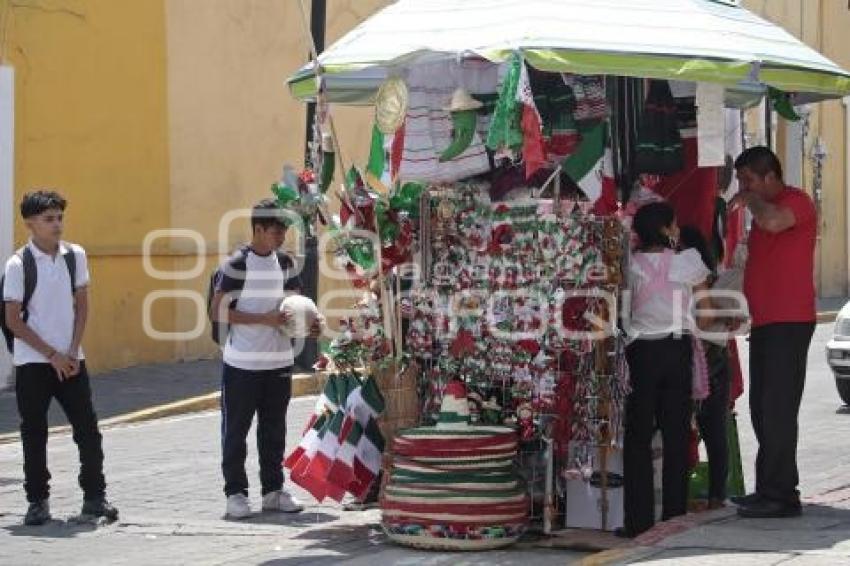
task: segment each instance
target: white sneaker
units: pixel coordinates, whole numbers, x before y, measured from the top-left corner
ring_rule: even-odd
[[[242,493],[228,496],[225,517],[232,519],[243,519],[253,515],[248,498]]]
[[[293,496],[285,490],[279,490],[267,494],[263,496],[262,509],[265,511],[271,511],[289,513],[297,513],[304,510],[304,506]]]

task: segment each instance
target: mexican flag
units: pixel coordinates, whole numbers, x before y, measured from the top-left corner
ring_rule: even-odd
[[[346,491],[361,499],[365,497],[381,468],[384,441],[376,420],[384,409],[384,400],[374,379],[361,380],[354,374],[330,376],[300,444],[285,462],[286,467],[291,470],[290,476],[292,481],[306,490],[319,502],[328,497],[340,502]]]
[[[535,172],[546,164],[546,158],[542,130],[542,120],[534,100],[526,64],[523,61],[520,65],[519,76],[516,93],[516,100],[520,105],[521,118],[520,123],[523,136],[522,152],[526,171],[526,178],[530,178]]]
[[[317,401],[313,412],[307,424],[301,440],[296,448],[284,461],[284,467],[290,470],[291,480],[311,492],[319,500],[324,498],[322,489],[318,486],[311,488],[312,484],[306,475],[308,469],[319,451],[320,444],[330,424],[330,420],[338,409],[338,382],[334,375],[330,377],[326,383],[324,390]]]
[[[617,198],[613,164],[613,156],[611,148],[607,146],[607,122],[601,121],[581,131],[582,141],[575,153],[563,161],[563,169],[594,205],[593,209],[596,214],[611,214],[617,210]]]
[[[361,386],[353,390],[346,400],[346,417],[342,427],[340,438],[343,442],[338,451],[335,460],[328,473],[328,480],[344,488],[361,500],[367,494],[381,466],[381,460],[384,449],[384,441],[376,420],[384,410],[385,403],[374,379],[366,378]]]
[[[348,491],[358,499],[363,500],[367,496],[372,484],[377,477],[381,469],[382,457],[385,447],[385,443],[376,420],[372,419],[364,429],[362,435],[358,441],[355,452],[353,468],[355,479],[349,486]]]

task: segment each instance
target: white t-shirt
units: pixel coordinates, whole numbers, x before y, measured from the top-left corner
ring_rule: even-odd
[[[631,318],[627,326],[628,339],[661,337],[673,333],[680,333],[695,329],[692,300],[693,295],[692,288],[706,280],[710,272],[695,249],[689,249],[679,253],[672,254],[667,279],[678,300],[670,301],[668,296],[658,293],[653,293],[641,300],[641,288],[650,283],[651,274],[645,273],[633,257],[629,265],[629,285],[631,293]],[[635,256],[640,255],[647,259],[654,268],[658,268],[663,254],[635,252]]]
[[[229,366],[245,370],[269,370],[289,367],[294,364],[294,358],[291,339],[283,334],[280,328],[275,328],[265,325],[231,324],[229,334],[224,346],[223,361]],[[262,257],[249,250],[246,257],[246,277],[236,304],[236,310],[247,313],[260,314],[279,309],[285,294],[284,288],[285,276],[275,252]],[[216,290],[227,292],[234,290],[234,280],[226,274]]]
[[[35,289],[27,307],[28,316],[27,325],[50,346],[60,352],[67,352],[72,343],[75,318],[73,295],[71,289],[71,280],[64,254],[70,249],[75,254],[76,264],[75,284],[77,289],[88,286],[90,279],[85,251],[80,245],[61,242],[59,252],[55,257],[45,253],[31,242],[27,244],[36,262],[37,278]],[[11,302],[24,302],[24,278],[23,259],[16,253],[6,262],[3,300]],[[13,362],[16,366],[32,363],[49,363],[45,357],[20,339],[16,338],[14,342],[14,351]],[[78,353],[78,359],[85,358],[81,347]]]

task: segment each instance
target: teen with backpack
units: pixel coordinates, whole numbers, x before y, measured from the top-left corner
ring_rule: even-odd
[[[222,465],[227,501],[225,517],[240,519],[253,515],[248,498],[248,480],[245,470],[246,438],[255,414],[257,418],[257,437],[263,510],[292,513],[303,511],[303,505],[285,489],[282,466],[286,431],[286,416],[291,394],[292,368],[294,364],[292,340],[281,331],[290,315],[279,308],[287,293],[299,293],[301,286],[294,263],[278,249],[283,245],[287,224],[283,212],[273,200],[267,199],[254,206],[251,218],[253,237],[250,245],[241,249],[219,268],[213,277],[210,310],[214,338],[223,345],[222,414]],[[318,318],[310,327],[311,337],[318,337],[323,327]]]
[[[28,525],[42,525],[51,519],[49,504],[49,481],[51,477],[47,467],[48,409],[53,397],[59,402],[73,428],[73,438],[78,447],[81,462],[79,480],[84,496],[81,515],[117,520],[119,511],[106,500],[102,444],[81,344],[87,322],[89,274],[85,252],[81,246],[61,241],[66,200],[55,191],[36,191],[25,195],[20,206],[20,212],[31,234],[31,240],[7,261],[2,282],[3,308],[2,326],[15,366],[15,385],[24,457],[24,487],[29,505],[24,521]]]

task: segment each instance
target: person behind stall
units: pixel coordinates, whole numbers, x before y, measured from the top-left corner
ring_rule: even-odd
[[[632,390],[626,401],[624,453],[624,527],[616,533],[621,536],[634,537],[650,529],[655,522],[653,475],[651,442],[655,429],[660,428],[663,442],[662,520],[686,514],[688,489],[688,453],[692,403],[692,331],[694,327],[691,304],[694,290],[704,290],[710,273],[695,249],[676,253],[679,233],[673,208],[665,201],[645,204],[637,211],[632,226],[640,242],[629,263],[631,310],[625,324],[629,343],[626,351]]]
[[[696,419],[699,433],[705,444],[708,458],[709,476],[708,509],[716,509],[724,506],[729,465],[728,453],[727,421],[729,413],[729,399],[731,378],[728,349],[728,325],[718,320],[703,337],[703,344],[709,375],[709,396],[700,402],[696,410]],[[710,287],[716,277],[716,259],[701,231],[694,226],[683,226],[680,231],[681,250],[692,249],[698,252],[703,262],[711,272],[708,282]]]
[[[730,209],[747,206],[753,217],[744,274],[744,291],[752,317],[750,340],[750,409],[753,428],[759,444],[756,460],[756,492],[733,500],[739,506],[738,515],[751,518],[775,518],[797,516],[802,513],[798,490],[799,478],[796,457],[798,433],[798,415],[806,378],[807,353],[815,328],[814,252],[817,232],[817,215],[812,199],[801,189],[785,185],[779,160],[768,147],[758,146],[746,149],[734,163],[741,191],[731,200]]]
[[[262,493],[262,510],[267,511],[293,513],[303,511],[303,506],[284,486],[283,462],[287,410],[290,401],[294,360],[292,340],[281,332],[281,326],[287,322],[290,314],[279,309],[286,292],[300,292],[301,286],[291,259],[279,250],[285,239],[287,220],[275,201],[267,198],[253,207],[251,218],[253,237],[250,245],[240,250],[223,265],[217,278],[210,313],[215,323],[227,322],[230,327],[224,343],[221,405],[222,415],[222,469],[225,482],[224,491],[227,498],[225,517],[241,520],[252,515],[248,494],[248,481],[245,470],[246,438],[256,413],[257,417],[257,442]],[[317,320],[311,328],[311,336],[316,337],[321,333],[321,322]]]

